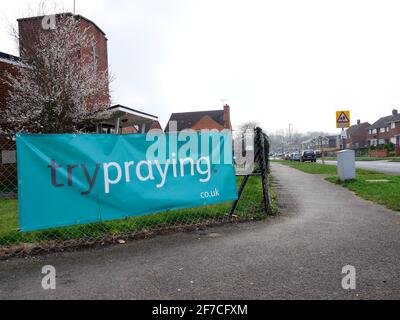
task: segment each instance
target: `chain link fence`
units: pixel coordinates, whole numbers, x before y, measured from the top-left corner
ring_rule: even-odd
[[[15,143],[11,140],[3,139],[1,144],[2,154],[2,162],[0,176],[1,181],[0,214],[0,259],[16,256],[32,255],[42,253],[67,250],[90,246],[99,246],[111,243],[123,243],[128,240],[146,238],[158,234],[180,231],[193,231],[223,223],[235,223],[262,219],[266,218],[262,178],[258,176],[248,177],[247,186],[243,192],[236,208],[234,215],[230,215],[233,203],[224,203],[216,205],[167,212],[137,217],[128,218],[123,220],[98,223],[26,233],[19,232],[17,193],[17,180],[15,158]],[[274,195],[272,193],[272,214],[277,212]],[[238,189],[246,177],[238,176],[237,181]]]
[[[0,136],[0,200],[5,199],[15,199],[17,196],[17,178],[16,155],[16,147],[15,142],[12,138],[5,136]]]

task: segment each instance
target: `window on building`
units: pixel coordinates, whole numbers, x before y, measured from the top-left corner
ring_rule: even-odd
[[[396,123],[394,122],[392,123],[391,124],[391,129],[395,129],[396,127]]]
[[[374,129],[372,132],[372,134],[377,134],[377,129]]]
[[[386,128],[380,128],[380,133],[385,133],[386,132]]]

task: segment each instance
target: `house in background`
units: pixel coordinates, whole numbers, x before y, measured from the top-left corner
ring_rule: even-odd
[[[377,146],[386,144],[391,143],[395,144],[399,149],[400,145],[400,116],[397,109],[392,110],[392,115],[381,118],[377,121],[371,126],[367,128],[368,132],[368,146]]]
[[[204,111],[194,112],[174,113],[172,114],[165,130],[166,133],[171,132],[178,131],[178,132],[189,129],[196,131],[205,130],[216,130],[221,131],[226,129],[232,131],[232,127],[230,113],[230,109],[229,105],[225,105],[223,110],[218,110]]]
[[[336,135],[331,135],[333,136],[327,136],[312,138],[302,142],[301,147],[302,150],[318,150],[322,151],[322,150],[326,153],[339,151],[341,147],[340,143],[340,136]]]
[[[364,149],[368,148],[368,129],[371,125],[369,122],[361,123],[361,120],[358,120],[356,125],[351,126],[350,128],[346,130],[346,135],[347,137],[345,142],[346,144],[346,148],[349,149],[357,150]]]
[[[389,124],[390,126],[390,128],[391,142],[396,145],[396,147],[397,155],[400,156],[400,115],[397,110],[393,110],[392,117]]]

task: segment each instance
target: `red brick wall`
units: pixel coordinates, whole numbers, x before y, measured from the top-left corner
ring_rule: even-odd
[[[98,72],[104,72],[104,71],[108,72],[108,41],[105,35],[92,23],[84,19],[81,19],[81,29],[83,33],[86,30],[90,35],[94,37],[95,45],[96,56],[98,68]],[[94,58],[93,53],[93,48],[82,48],[81,53],[82,57],[88,57],[90,61],[84,61],[87,63],[94,63],[93,58]],[[98,98],[105,102],[110,103],[109,89],[107,86],[106,90],[106,94],[103,96]]]
[[[369,156],[372,157],[389,157],[389,151],[387,150],[370,150],[369,152]]]
[[[199,122],[194,125],[191,129],[196,131],[205,130],[210,130],[217,129],[215,130],[221,131],[225,129],[224,127],[215,121],[210,117],[208,116],[204,116]]]
[[[28,58],[35,54],[34,46],[38,43],[39,35],[41,31],[43,31],[41,23],[42,19],[41,17],[36,17],[38,18],[34,18],[20,19],[18,20],[19,38],[20,57],[24,59]]]
[[[397,122],[396,125],[395,129],[391,129],[390,132],[391,138],[395,137],[396,136],[400,135],[400,122]]]
[[[367,135],[368,137],[368,132],[367,128],[371,125],[369,123],[365,123],[359,125],[355,132],[351,135],[350,139],[347,139],[346,144],[350,144],[352,148],[356,146],[357,143],[360,147],[366,147],[368,146],[368,142]]]
[[[230,112],[230,107],[229,105],[225,105],[224,108],[224,128],[232,131],[231,117]]]
[[[379,133],[373,134],[368,134],[368,140],[373,140],[377,139],[379,140],[384,139],[386,143],[387,142],[390,140],[391,136],[391,134],[387,132],[383,133],[377,132]]]
[[[32,17],[18,20],[19,26],[20,48],[20,54],[22,58],[28,58],[36,53],[34,48],[38,42],[40,32],[44,32],[42,25],[42,21],[43,17]],[[103,32],[93,23],[80,17],[78,15],[82,32],[86,30],[94,37],[96,48],[96,53],[98,65],[98,71],[103,72],[108,70],[108,48],[107,39]],[[88,48],[81,48],[81,57],[87,57],[87,59],[83,60],[83,63],[93,63],[93,47]],[[110,104],[109,87],[107,86],[105,95],[97,98]],[[58,21],[61,16],[57,16]],[[52,32],[50,30],[45,32]]]

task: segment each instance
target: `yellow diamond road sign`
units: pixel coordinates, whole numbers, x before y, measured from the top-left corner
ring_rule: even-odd
[[[338,111],[337,113],[336,111],[336,116],[337,128],[349,128],[350,126],[350,111]]]

